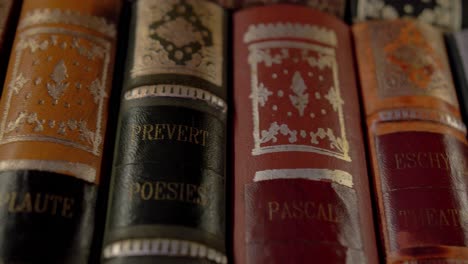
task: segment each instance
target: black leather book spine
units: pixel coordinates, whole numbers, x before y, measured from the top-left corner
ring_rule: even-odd
[[[225,176],[226,116],[227,110],[225,80],[225,39],[226,13],[221,7],[209,1],[191,0],[170,1],[162,0],[138,0],[133,3],[128,47],[126,75],[121,102],[114,160],[103,254],[103,263],[226,263],[225,250]]]
[[[457,91],[460,108],[461,113],[465,124],[468,124],[468,45],[468,30],[466,30],[451,34],[446,36],[446,41],[449,58],[450,61],[452,74],[454,78],[455,86]]]

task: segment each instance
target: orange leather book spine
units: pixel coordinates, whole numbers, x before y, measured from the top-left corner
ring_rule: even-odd
[[[95,205],[100,175],[107,118],[117,31],[116,24],[119,12],[120,1],[106,0],[102,1],[84,0],[25,0],[23,4],[4,86],[0,108],[0,263],[31,263],[39,260],[43,263],[87,263],[90,252],[95,214]]]
[[[385,263],[420,263],[429,264],[468,263],[468,243],[466,239],[468,232],[468,213],[466,157],[467,152],[466,129],[461,120],[455,91],[444,45],[442,33],[429,25],[414,20],[397,20],[361,23],[353,27],[358,65],[368,130],[369,149],[372,163],[374,192],[378,209],[379,233],[382,241]]]

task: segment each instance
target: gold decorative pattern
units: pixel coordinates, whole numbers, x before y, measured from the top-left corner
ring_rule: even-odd
[[[396,109],[380,111],[378,117],[378,121],[382,122],[407,121],[412,121],[410,120],[419,121],[431,121],[444,124],[460,131],[466,134],[466,127],[464,123],[459,119],[449,114],[440,111],[422,108],[403,108],[399,109]]]
[[[412,20],[399,20],[391,22],[378,22],[369,24],[375,61],[378,85],[378,93],[380,97],[385,98],[404,96],[416,96],[420,95],[436,97],[443,100],[452,105],[458,106],[454,86],[451,75],[442,34],[434,28],[429,25]]]
[[[117,257],[144,256],[162,256],[183,257],[187,257],[201,259],[206,259],[218,264],[228,264],[227,257],[223,253],[199,243],[184,240],[168,239],[155,239],[143,238],[141,239],[133,239],[114,242],[104,248],[103,257],[106,259]]]
[[[55,160],[51,161],[45,160],[21,160],[16,159],[12,160],[0,160],[0,171],[11,170],[30,170],[49,171],[60,172],[74,175],[76,177],[89,182],[94,182],[96,178],[96,169],[90,166],[85,164],[65,161],[61,161]]]
[[[5,95],[6,101],[0,124],[0,145],[12,142],[31,141],[38,141],[51,142],[84,150],[97,156],[101,155],[104,132],[101,128],[105,125],[104,110],[107,95],[106,91],[109,69],[111,44],[108,40],[83,33],[60,28],[34,27],[19,33],[19,42],[15,50],[12,80]],[[100,55],[91,57],[80,52],[80,47],[88,49],[92,47],[99,47]],[[52,56],[52,54],[63,54],[63,46],[58,44],[65,43],[68,56]],[[40,48],[30,43],[48,43]],[[30,64],[33,59],[41,60],[40,64]],[[80,84],[76,88],[70,84],[79,80]],[[70,58],[74,58],[80,63],[75,65]],[[84,70],[89,67],[94,69],[92,73]],[[89,89],[78,89],[81,85]],[[73,102],[78,99],[82,104]],[[46,71],[53,68],[52,72]]]
[[[340,170],[320,169],[316,169],[309,168],[305,169],[278,169],[259,171],[255,172],[254,182],[266,181],[280,179],[303,179],[315,181],[330,181],[337,184],[350,188],[354,187],[352,175],[345,171]]]
[[[35,26],[43,24],[67,24],[74,25],[90,29],[94,31],[99,32],[109,37],[114,38],[116,35],[116,28],[115,24],[108,22],[105,18],[101,17],[94,16],[82,14],[78,12],[69,10],[53,9],[36,9],[24,15],[19,24],[17,29],[22,30],[27,27]]]
[[[189,0],[139,0],[137,6],[134,53],[134,61],[130,73],[133,78],[146,75],[159,74],[183,74],[195,76],[206,80],[220,86],[222,85],[223,75],[223,12],[222,8],[213,3],[205,1]]]
[[[347,161],[351,161],[349,154],[349,144],[346,137],[343,108],[344,101],[341,97],[335,49],[331,47],[337,45],[336,34],[333,30],[307,25],[284,27],[283,23],[264,25],[251,25],[243,39],[248,43],[249,53],[248,62],[251,68],[251,94],[254,129],[253,133],[254,143],[253,155],[278,152],[312,152],[322,155],[329,155]],[[275,40],[274,38],[282,38],[293,37],[302,36],[297,40]],[[314,44],[307,42],[311,37],[321,44]],[[301,35],[306,30],[309,34]],[[316,31],[316,35],[310,33]]]
[[[462,0],[434,0],[404,1],[382,0],[357,0],[357,21],[363,21],[367,19],[395,19],[403,17],[412,17],[429,24],[435,25],[443,29],[451,31],[459,30],[462,26]]]
[[[246,43],[263,40],[274,39],[279,37],[288,38],[294,38],[307,39],[317,41],[326,45],[335,46],[337,45],[337,37],[335,32],[327,28],[314,25],[303,24],[293,23],[275,23],[273,24],[266,24],[250,25],[247,32],[244,36],[244,42]]]
[[[149,86],[143,86],[132,89],[126,92],[124,95],[125,100],[130,100],[143,98],[150,97],[170,97],[185,98],[195,100],[201,100],[219,109],[225,113],[227,110],[227,104],[224,100],[217,96],[205,90],[181,85],[151,85]]]

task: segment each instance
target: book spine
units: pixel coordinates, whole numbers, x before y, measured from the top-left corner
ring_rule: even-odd
[[[123,90],[115,155],[114,160],[103,254],[104,263],[227,263],[225,240],[226,183],[225,170],[227,104],[225,38],[227,21],[225,10],[215,3],[197,0],[168,1],[164,0],[137,0],[133,4],[127,60],[126,79]]]
[[[20,8],[21,1],[5,0],[0,0],[0,58],[2,58],[0,61],[0,84],[3,85],[7,67],[8,65],[8,59],[11,51],[11,47],[13,40],[14,35],[18,20]]]
[[[79,2],[52,0],[25,0],[23,4],[0,106],[0,205],[0,263],[31,263],[39,261],[46,263],[87,263],[90,254],[95,214],[95,203],[100,172],[104,137],[107,119],[107,98],[110,93],[116,34],[115,22],[119,11],[119,4],[115,1],[100,1],[84,0]]]
[[[346,0],[237,0],[239,8],[244,8],[252,6],[264,5],[277,4],[296,4],[313,8],[326,13],[334,15],[339,18],[343,19],[345,15],[346,6],[347,2]]]
[[[468,229],[468,201],[466,197],[467,150],[466,129],[461,120],[455,91],[447,59],[442,33],[429,25],[412,20],[395,20],[363,23],[354,26],[355,47],[358,63],[363,98],[367,119],[369,146],[372,161],[374,190],[379,216],[379,234],[383,242],[383,250],[385,254],[385,263],[468,263],[468,247],[465,239]]]
[[[463,31],[448,35],[446,39],[447,48],[450,61],[452,67],[451,68],[453,74],[455,86],[457,91],[460,106],[460,110],[465,124],[468,124],[468,50],[467,46],[468,40],[468,29]]]
[[[377,254],[373,228],[372,215],[363,142],[349,28],[337,18],[307,7],[292,5],[273,5],[246,9],[234,14],[234,146],[234,263],[377,263]]]
[[[410,17],[435,26],[446,31],[457,31],[467,26],[468,20],[468,6],[465,1],[460,0],[440,1],[431,0],[427,1],[417,0],[400,1],[386,0],[350,0],[350,6],[352,17],[355,22],[360,22],[370,20],[376,20],[385,19],[389,20],[393,19]]]

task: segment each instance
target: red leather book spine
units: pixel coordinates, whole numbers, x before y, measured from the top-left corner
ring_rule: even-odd
[[[368,133],[370,153],[372,158],[373,180],[379,219],[379,232],[384,248],[385,263],[446,264],[457,263],[468,263],[468,244],[466,238],[468,234],[467,166],[466,159],[467,152],[466,129],[461,121],[454,87],[448,65],[447,57],[441,32],[428,25],[411,20],[394,20],[358,24],[353,27],[364,103],[367,117]]]
[[[349,29],[346,25],[334,17],[307,7],[288,5],[274,5],[245,9],[234,14],[234,145],[234,263],[377,263],[368,181],[360,122],[358,100]]]

